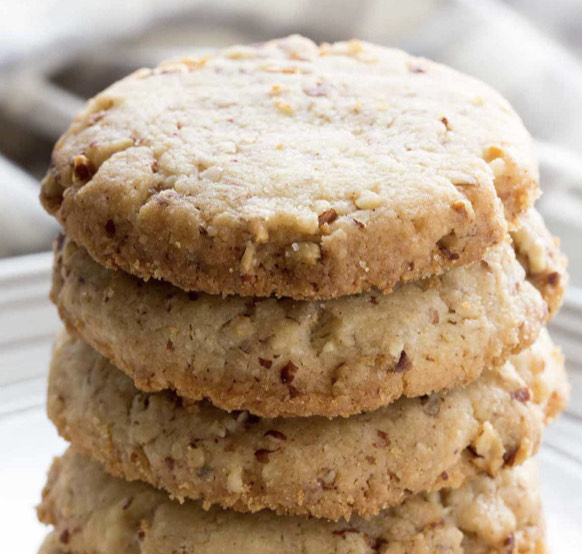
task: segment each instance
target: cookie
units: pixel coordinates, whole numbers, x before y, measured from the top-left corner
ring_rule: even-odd
[[[126,482],[110,476],[94,462],[68,451],[63,457],[54,461],[38,512],[41,521],[55,526],[51,548],[58,543],[63,552],[102,554],[124,553],[161,554],[180,553],[213,554],[239,552],[253,554],[402,553],[536,553],[543,552],[544,525],[540,502],[537,468],[533,462],[503,472],[495,479],[483,475],[458,490],[412,496],[400,506],[388,510],[369,520],[354,518],[350,521],[333,522],[295,517],[280,517],[268,511],[252,514],[240,514],[215,508],[205,511],[198,502],[188,501],[181,505],[146,484]]]
[[[245,409],[262,416],[348,415],[384,406],[400,396],[418,396],[473,381],[484,369],[500,365],[511,355],[535,341],[548,312],[540,294],[527,281],[509,243],[498,244],[487,252],[483,261],[419,282],[407,283],[389,295],[372,292],[325,301],[295,301],[288,299],[257,299],[188,293],[166,283],[142,281],[123,272],[107,270],[92,260],[86,251],[67,238],[56,243],[52,298],[68,326],[134,379],[139,389],[153,391],[169,388],[190,399],[208,398],[217,406],[227,410]]]
[[[398,283],[437,274],[482,258],[486,248],[502,240],[506,216],[512,221],[538,196],[538,172],[530,136],[507,102],[483,83],[428,60],[412,57],[403,52],[356,41],[319,46],[302,37],[294,36],[257,45],[232,47],[209,57],[195,57],[138,71],[91,99],[55,147],[50,169],[42,185],[41,199],[46,209],[58,217],[68,235],[105,266],[122,269],[144,279],[161,278],[185,289],[211,293],[322,299],[366,291],[372,287],[388,292]]]
[[[55,349],[49,380],[48,413],[61,435],[79,451],[99,460],[115,475],[131,480],[144,480],[180,498],[203,498],[207,507],[214,503],[243,512],[269,508],[283,514],[297,514],[336,519],[357,514],[368,517],[391,505],[396,505],[413,493],[461,485],[468,478],[484,471],[493,476],[502,468],[520,463],[537,451],[545,424],[564,407],[568,391],[562,357],[545,332],[536,344],[514,357],[498,371],[488,371],[466,388],[415,399],[403,399],[376,411],[345,418],[328,419],[323,417],[262,419],[245,412],[226,413],[207,403],[186,403],[169,391],[147,395],[137,390],[130,379],[79,339],[63,334]]]
[[[526,272],[528,280],[540,291],[550,310],[550,315],[554,315],[560,308],[569,279],[566,269],[567,259],[561,252],[559,248],[559,239],[553,237],[547,228],[540,214],[534,209],[529,209],[520,219],[520,224],[518,228],[511,231],[515,251]]]

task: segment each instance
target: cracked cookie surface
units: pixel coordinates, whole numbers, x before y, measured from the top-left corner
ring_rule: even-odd
[[[92,260],[86,251],[66,237],[56,243],[52,298],[67,325],[131,377],[139,388],[146,391],[173,389],[180,395],[195,400],[209,398],[216,406],[229,410],[245,409],[262,416],[349,415],[383,406],[402,396],[412,397],[466,384],[480,375],[482,371],[503,364],[509,356],[534,342],[547,316],[547,308],[538,291],[527,280],[510,244],[505,242],[490,249],[482,262],[452,270],[441,276],[403,285],[387,296],[376,291],[324,301],[294,301],[289,299],[229,297],[188,293],[166,283],[142,281],[123,272],[107,270]]]
[[[458,486],[481,471],[493,475],[505,467],[519,464],[536,452],[545,426],[563,407],[569,392],[562,358],[544,330],[535,345],[515,356],[500,369],[488,371],[470,386],[415,399],[401,399],[385,408],[347,418],[288,418],[262,419],[245,412],[225,413],[206,402],[187,403],[171,392],[146,394],[137,390],[131,380],[81,340],[62,333],[55,349],[49,378],[48,413],[61,435],[79,451],[100,460],[114,474],[130,480],[143,480],[168,491],[177,498],[203,498],[207,506],[215,504],[241,511],[255,511],[268,508],[283,514],[297,514],[336,519],[357,514],[369,517],[386,507],[399,504],[412,493]]]
[[[531,554],[543,552],[545,528],[541,511],[537,469],[533,462],[502,472],[494,479],[482,475],[459,489],[412,496],[402,504],[368,520],[355,517],[349,522],[333,522],[295,517],[284,517],[265,511],[254,514],[240,514],[215,508],[205,512],[197,502],[187,501],[181,505],[145,484],[126,482],[110,476],[97,464],[69,451],[53,463],[38,511],[41,521],[54,525],[56,529],[45,542],[39,554],[81,553],[102,554],[167,554],[179,552],[185,554],[225,554],[235,552],[259,554],[432,554],[439,552],[474,554],[505,554],[509,551]]]
[[[187,290],[201,290],[211,293],[320,299],[361,292],[375,287],[388,293],[398,283],[433,275],[482,258],[487,247],[503,239],[506,217],[511,222],[538,197],[538,172],[530,137],[507,102],[483,83],[443,66],[393,50],[356,41],[319,46],[301,37],[294,36],[257,45],[233,47],[211,56],[164,63],[154,70],[141,70],[106,89],[90,101],[54,149],[51,167],[42,185],[41,199],[46,209],[58,217],[68,234],[102,264],[146,278],[161,278]]]

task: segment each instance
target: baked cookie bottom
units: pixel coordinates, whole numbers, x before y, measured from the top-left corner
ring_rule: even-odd
[[[97,464],[69,450],[53,463],[38,511],[40,521],[54,526],[55,530],[40,550],[42,554],[70,553],[75,554],[150,554],[183,553],[210,554],[240,552],[261,554],[390,553],[430,554],[440,552],[481,554],[514,552],[538,554],[544,551],[544,524],[540,503],[537,468],[532,460],[517,468],[503,470],[496,478],[485,476],[477,477],[459,489],[412,496],[401,504],[367,520],[355,517],[348,521],[332,522],[288,516],[279,516],[267,510],[254,514],[241,514],[216,508],[205,511],[198,502],[190,501],[180,504],[144,483],[131,483],[110,476]]]
[[[503,468],[519,464],[537,452],[545,425],[562,410],[567,400],[568,388],[562,356],[544,330],[539,340],[497,370],[487,371],[469,386],[414,399],[402,399],[382,409],[346,418],[329,419],[322,417],[261,419],[246,412],[225,413],[206,402],[188,403],[169,391],[148,394],[138,391],[130,379],[80,339],[62,333],[55,348],[49,377],[48,414],[60,433],[78,451],[99,460],[113,474],[129,480],[141,480],[168,491],[174,498],[203,498],[206,506],[217,504],[240,511],[255,511],[268,508],[283,514],[298,514],[333,519],[374,515],[387,506],[397,505],[413,493],[460,486],[469,478],[483,472],[494,475]]]

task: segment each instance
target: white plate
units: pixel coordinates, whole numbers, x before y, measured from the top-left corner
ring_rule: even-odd
[[[51,256],[49,253],[0,261],[0,492],[1,552],[31,554],[35,552],[47,531],[36,519],[34,508],[39,501],[47,470],[53,456],[62,453],[66,447],[46,417],[44,410],[45,382],[52,338],[60,325],[54,308],[47,299],[50,277]],[[582,292],[571,290],[565,307],[553,327],[552,333],[556,342],[564,344],[566,353],[572,357],[570,376],[574,386],[570,411],[549,429],[539,458],[542,474],[542,489],[549,530],[549,543],[554,554],[580,553],[582,548],[582,373],[579,352],[582,348]]]

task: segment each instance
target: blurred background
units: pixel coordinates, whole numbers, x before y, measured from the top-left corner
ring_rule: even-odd
[[[571,285],[563,309],[551,325],[551,332],[566,354],[574,394],[567,412],[547,433],[542,454],[543,488],[553,546],[560,544],[559,552],[579,552],[582,537],[582,299],[582,0],[163,0],[0,0],[0,521],[9,521],[1,540],[6,552],[33,552],[45,532],[33,514],[51,457],[65,448],[44,414],[47,368],[52,340],[61,323],[47,297],[51,264],[50,243],[58,231],[57,224],[41,210],[38,200],[38,184],[48,165],[52,146],[86,99],[139,66],[153,66],[163,59],[240,42],[253,42],[298,32],[320,42],[357,38],[404,49],[439,61],[478,77],[500,90],[512,103],[535,138],[541,166],[543,196],[537,204],[551,230],[562,238],[562,246],[570,258]]]
[[[43,214],[36,199],[39,180],[46,169],[53,144],[86,99],[139,66],[152,66],[162,59],[201,49],[210,49],[238,42],[258,41],[297,32],[319,41],[332,41],[355,37],[403,49],[441,61],[485,80],[509,98],[536,139],[541,165],[544,196],[538,204],[552,231],[562,237],[562,244],[571,260],[574,283],[582,286],[582,249],[578,243],[582,221],[582,189],[579,181],[582,174],[582,2],[578,0],[348,0],[164,0],[135,0],[121,3],[117,0],[24,0],[0,3],[0,231],[0,256],[11,256],[48,249],[57,226]]]

